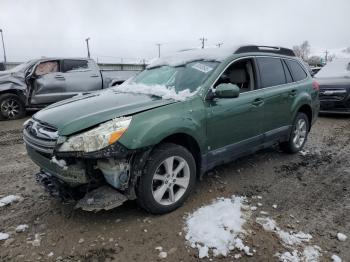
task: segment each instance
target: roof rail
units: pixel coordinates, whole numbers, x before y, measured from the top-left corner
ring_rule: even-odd
[[[290,56],[295,56],[295,54],[293,50],[291,49],[281,47],[267,46],[260,46],[252,45],[248,45],[246,46],[242,46],[238,48],[235,52],[235,54],[245,53],[250,52],[263,52],[272,53]]]

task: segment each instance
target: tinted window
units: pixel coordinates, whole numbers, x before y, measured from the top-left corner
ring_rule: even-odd
[[[88,69],[88,61],[86,60],[64,60],[62,71],[65,72],[76,70],[81,70]]]
[[[285,61],[281,64],[283,64],[283,67],[284,69],[287,82],[288,83],[294,82],[293,81],[290,71],[289,70],[289,69],[286,64]]]
[[[284,71],[281,60],[277,58],[267,57],[259,57],[261,58],[257,58],[257,60],[261,77],[261,78],[262,87],[267,87],[279,85],[287,83],[286,82],[286,80]]]
[[[308,76],[307,75],[306,73],[298,62],[293,60],[286,60],[287,63],[293,77],[294,82],[295,81],[299,81],[304,79]]]

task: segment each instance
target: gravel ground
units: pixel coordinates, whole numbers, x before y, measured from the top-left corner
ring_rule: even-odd
[[[130,201],[121,207],[107,212],[91,213],[75,210],[69,205],[63,205],[46,194],[36,182],[33,175],[38,169],[27,156],[21,136],[21,127],[24,120],[0,122],[0,175],[1,179],[0,198],[12,194],[21,196],[23,200],[0,208],[0,232],[9,233],[10,237],[7,241],[0,241],[0,261],[161,261],[199,261],[198,252],[186,244],[184,227],[185,215],[217,198],[238,195],[247,196],[249,201],[254,204],[253,196],[262,195],[261,204],[246,225],[248,233],[244,241],[256,251],[252,257],[242,256],[241,261],[278,261],[274,254],[287,250],[273,233],[264,231],[254,220],[260,211],[265,211],[285,229],[309,233],[313,236],[311,243],[319,246],[322,250],[320,261],[330,261],[331,255],[336,254],[345,261],[350,260],[350,238],[341,243],[336,236],[339,231],[350,237],[350,117],[342,116],[321,116],[313,128],[305,147],[306,154],[289,155],[280,152],[278,148],[272,148],[238,160],[209,172],[197,185],[196,189],[183,207],[169,214],[158,216],[151,215],[138,208],[135,202]],[[26,224],[30,227],[21,233],[16,233],[15,228],[21,224]],[[211,261],[231,261],[235,259],[231,256],[219,258],[213,257]],[[158,245],[168,254],[165,260],[159,257]]]

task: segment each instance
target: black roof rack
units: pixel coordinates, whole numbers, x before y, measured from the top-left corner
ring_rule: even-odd
[[[248,45],[246,46],[242,46],[235,51],[235,55],[236,54],[251,52],[262,52],[273,53],[283,55],[291,56],[295,56],[295,54],[293,50],[291,49],[281,47],[267,46],[260,46],[252,45]]]

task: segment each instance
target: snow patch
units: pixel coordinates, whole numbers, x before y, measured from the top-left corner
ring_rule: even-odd
[[[244,232],[242,227],[246,220],[248,214],[244,214],[240,211],[246,198],[233,196],[231,199],[227,198],[220,198],[216,200],[211,204],[200,208],[186,218],[186,240],[188,240],[191,246],[198,249],[200,258],[209,257],[209,249],[211,249],[214,256],[227,256],[230,251],[236,249],[243,251],[248,255],[252,255],[248,246],[245,245],[240,237]]]
[[[287,245],[292,246],[301,244],[303,242],[309,242],[312,237],[310,234],[306,234],[300,231],[301,232],[295,233],[290,233],[282,230],[278,230],[277,233],[278,237],[279,236],[283,243],[284,243]]]
[[[23,225],[18,225],[15,230],[17,232],[15,233],[20,233],[25,231],[25,230],[29,228],[29,226],[25,224],[21,224]]]
[[[9,234],[0,232],[0,240],[5,240],[9,238]]]
[[[336,59],[333,61],[326,64],[315,76],[315,78],[320,78],[339,77],[344,77],[349,78],[350,76],[350,58],[346,59],[344,58],[342,59]]]
[[[331,256],[332,262],[342,262],[342,259],[338,256],[334,254]]]
[[[150,95],[154,95],[162,98],[163,99],[173,99],[179,101],[183,101],[185,100],[196,93],[198,89],[196,91],[192,92],[188,89],[183,90],[178,92],[176,92],[174,88],[168,87],[161,85],[155,85],[133,84],[123,84],[113,89],[119,92],[124,93],[145,94]]]
[[[338,240],[344,242],[342,241],[346,241],[347,237],[345,234],[341,233],[337,233],[337,236]]]
[[[305,262],[313,262],[318,261],[321,254],[320,255],[320,251],[321,249],[317,246],[306,246],[303,252],[303,258]]]
[[[11,204],[12,202],[16,202],[20,200],[22,198],[19,196],[13,195],[9,195],[0,199],[0,207],[1,207]]]
[[[64,170],[67,170],[67,164],[65,160],[61,159],[58,160],[55,156],[53,156],[50,161],[50,162],[55,164],[57,165]]]
[[[297,250],[289,251],[282,253],[283,254],[278,253],[274,256],[277,256],[281,262],[301,262],[299,261],[308,262],[318,262],[321,255],[320,253],[321,249],[317,246],[306,246],[303,251],[302,253]]]
[[[237,49],[237,46],[232,48],[218,48],[196,49],[183,51],[175,53],[171,55],[162,57],[158,59],[153,60],[147,68],[152,68],[162,66],[180,66],[191,62],[198,61],[215,61],[220,62],[224,60],[234,53]]]

